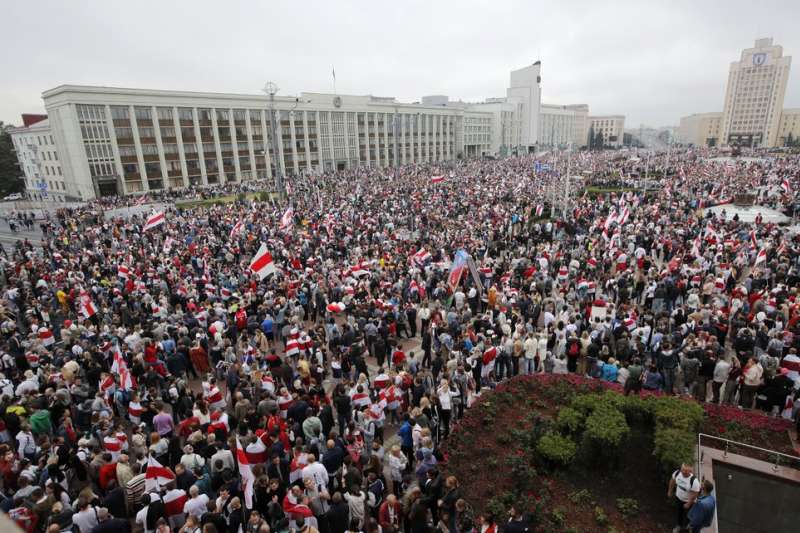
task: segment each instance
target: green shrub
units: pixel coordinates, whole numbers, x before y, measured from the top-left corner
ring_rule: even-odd
[[[579,411],[570,407],[565,407],[559,410],[557,420],[557,426],[560,429],[565,430],[573,434],[578,432],[583,425],[585,416]]]
[[[573,503],[577,505],[584,504],[590,504],[594,502],[593,497],[591,493],[588,489],[582,489],[568,494],[568,499]]]
[[[603,526],[608,525],[608,518],[605,512],[602,507],[596,506],[594,510],[595,514],[595,518],[598,525]]]
[[[247,197],[245,193],[240,193],[236,195],[236,199],[238,202],[242,202],[246,201]]]
[[[694,454],[695,440],[695,434],[682,429],[668,428],[657,428],[654,437],[654,454],[658,459],[664,470],[668,471],[684,463],[692,463]]]
[[[630,430],[623,413],[606,404],[600,404],[586,419],[584,437],[588,442],[595,445],[604,450],[609,450],[618,447]]]
[[[543,435],[540,439],[536,448],[539,454],[547,460],[557,464],[566,465],[570,463],[574,457],[577,450],[577,446],[575,442],[569,438],[556,433],[550,432]]]
[[[562,507],[556,507],[551,513],[551,517],[553,524],[559,527],[563,527],[566,522],[566,510]]]
[[[662,397],[654,400],[653,414],[657,426],[669,428],[683,429],[692,432],[696,432],[703,420],[704,416],[704,411],[701,405],[697,402],[693,402],[667,397]]]
[[[583,394],[575,397],[571,403],[570,407],[585,415],[587,415],[592,412],[598,407],[599,401],[598,395],[594,394]]]
[[[639,512],[639,508],[638,501],[634,499],[630,498],[619,498],[616,500],[617,508],[624,516],[628,517],[632,517],[636,516]]]
[[[512,442],[512,438],[509,434],[505,433],[502,433],[497,436],[496,441],[499,444],[503,446],[507,446],[508,445]]]
[[[629,423],[642,423],[652,421],[654,406],[653,397],[641,397],[637,395],[626,396],[621,408]]]

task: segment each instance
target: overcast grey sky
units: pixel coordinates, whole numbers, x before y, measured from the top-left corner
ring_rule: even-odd
[[[542,59],[543,103],[587,103],[592,114],[623,113],[628,127],[677,125],[680,116],[694,112],[721,111],[729,64],[758,37],[772,36],[787,54],[800,58],[800,1],[771,1],[572,1],[380,1],[240,1],[236,0],[40,1],[16,2],[1,0],[4,54],[0,55],[0,121],[19,124],[21,112],[42,112],[41,92],[62,83],[244,93],[257,93],[267,79],[277,82],[283,95],[305,91],[332,92],[331,68],[335,65],[338,93],[392,96],[412,102],[427,94],[441,94],[472,101],[505,94],[509,71]],[[800,65],[794,62],[784,106],[800,108]]]

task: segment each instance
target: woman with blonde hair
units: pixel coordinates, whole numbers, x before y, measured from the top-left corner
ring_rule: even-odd
[[[390,475],[392,483],[392,491],[395,495],[400,496],[402,492],[403,473],[406,468],[408,460],[406,456],[401,451],[401,447],[398,445],[393,445],[388,456],[388,462],[390,469]]]

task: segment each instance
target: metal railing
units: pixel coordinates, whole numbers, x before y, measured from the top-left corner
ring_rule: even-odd
[[[772,468],[776,473],[781,465],[781,459],[785,457],[787,467],[789,463],[796,463],[796,468],[800,469],[800,457],[786,454],[775,450],[771,450],[748,444],[707,434],[699,433],[697,444],[697,455],[698,477],[702,480],[702,466],[703,462],[702,447],[702,442],[703,438],[721,442],[725,444],[723,451],[723,457],[727,457],[729,451],[732,446],[744,448],[757,451],[769,457],[775,457]]]

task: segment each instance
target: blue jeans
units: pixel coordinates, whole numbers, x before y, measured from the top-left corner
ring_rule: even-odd
[[[535,359],[531,358],[532,359],[522,358],[522,364],[521,373],[525,375],[533,374],[535,371]]]
[[[671,394],[673,393],[674,386],[676,375],[676,368],[666,368],[662,370],[662,374],[664,378],[664,389],[666,393]]]

